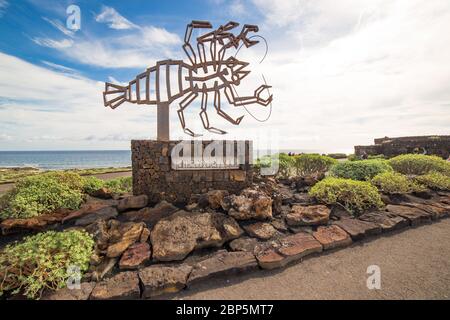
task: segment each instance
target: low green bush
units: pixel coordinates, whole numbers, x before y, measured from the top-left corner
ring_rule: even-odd
[[[128,193],[132,191],[132,177],[120,177],[122,178],[118,178],[105,181],[104,186],[108,189],[113,193]]]
[[[383,206],[383,203],[376,187],[368,182],[355,180],[331,177],[327,177],[313,186],[308,193],[319,201],[319,202],[331,205],[339,204],[357,216],[366,210],[372,208],[378,208]]]
[[[363,181],[371,179],[378,174],[385,172],[393,171],[388,163],[384,160],[375,159],[373,160],[347,161],[338,163],[331,168],[330,172],[332,176],[342,178],[357,180]]]
[[[366,158],[370,160],[371,159],[385,159],[385,156],[382,154],[378,154],[380,155],[370,155]]]
[[[437,156],[433,156],[414,154],[403,154],[390,159],[389,162],[395,171],[399,172],[403,174],[412,175],[423,175],[427,174],[431,172],[439,172],[448,176],[450,176],[450,163]]]
[[[347,157],[348,156],[344,153],[332,153],[325,155],[334,159],[346,159]]]
[[[437,172],[431,172],[427,174],[415,177],[414,180],[418,183],[427,187],[431,189],[436,190],[450,191],[450,177],[441,173]]]
[[[40,297],[44,289],[56,289],[65,287],[67,279],[70,275],[70,267],[74,267],[79,268],[80,274],[89,268],[89,261],[93,250],[94,242],[90,235],[83,231],[72,230],[61,232],[49,231],[24,238],[22,242],[6,246],[0,253],[0,295],[2,295],[7,291],[14,294],[20,292],[33,299]]]
[[[15,187],[2,197],[2,209],[0,213],[0,218],[4,219],[9,218],[27,218],[37,216],[45,213],[49,213],[61,208],[74,209],[78,209],[83,201],[83,181],[81,177],[76,174],[71,173],[53,172],[50,172],[27,177],[20,180],[16,183]]]
[[[381,192],[391,194],[398,194],[416,192],[424,191],[425,189],[424,187],[418,184],[404,175],[396,172],[385,172],[375,176],[371,181]]]
[[[302,154],[294,157],[294,162],[293,164],[295,169],[296,175],[301,176],[307,176],[309,175],[323,173],[329,170],[329,168],[338,162],[336,159],[326,156],[315,154]]]
[[[104,181],[95,177],[91,176],[87,177],[84,177],[83,180],[83,191],[88,194],[92,194],[100,189],[104,187],[105,183]]]

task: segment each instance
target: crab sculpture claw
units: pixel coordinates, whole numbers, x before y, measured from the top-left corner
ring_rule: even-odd
[[[264,90],[267,89],[271,88],[273,86],[266,85],[262,85],[256,89],[254,95],[258,104],[265,106],[269,105],[272,101],[273,100],[273,96],[271,93],[268,98],[261,98],[261,95]]]

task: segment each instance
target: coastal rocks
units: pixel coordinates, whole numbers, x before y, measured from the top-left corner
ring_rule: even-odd
[[[256,253],[257,261],[261,268],[266,269],[272,269],[282,267],[289,263],[300,259],[310,254],[320,252],[322,251],[322,245],[312,235],[305,233],[298,233],[298,234],[287,236]]]
[[[189,275],[193,267],[184,264],[179,266],[174,267],[159,265],[150,266],[139,271],[139,277],[143,285],[143,298],[149,298],[160,295],[179,291],[185,287]]]
[[[81,218],[80,218],[75,221],[75,225],[78,226],[86,226],[96,221],[97,220],[107,220],[115,218],[118,214],[117,209],[113,207],[109,206],[105,207],[90,213]]]
[[[69,220],[80,218],[86,215],[93,214],[94,214],[100,210],[110,207],[109,205],[98,201],[94,202],[92,202],[83,204],[79,210],[77,210],[73,211],[62,219],[63,223]]]
[[[4,235],[25,230],[42,230],[48,225],[55,223],[61,222],[65,216],[69,214],[69,210],[61,210],[51,214],[44,214],[40,216],[36,217],[20,219],[8,219],[4,220],[0,223],[0,227]]]
[[[137,241],[140,237],[144,226],[140,223],[135,223],[129,222],[120,225],[117,229],[112,229],[110,241],[114,242],[108,246],[106,256],[111,258],[120,256],[125,250]]]
[[[212,257],[199,262],[194,265],[187,282],[187,285],[190,286],[198,282],[206,280],[212,277],[228,275],[252,270],[257,268],[258,264],[253,253],[240,251],[241,252],[228,252],[224,251],[218,253]]]
[[[119,268],[123,270],[126,269],[132,270],[138,268],[150,259],[151,253],[150,245],[147,243],[136,243],[128,248],[123,254],[119,262]]]
[[[289,212],[285,218],[288,225],[291,226],[305,226],[326,224],[328,222],[331,210],[327,207],[323,205],[305,206],[297,205],[293,205],[291,212]]]
[[[430,214],[431,214],[433,219],[439,219],[448,216],[450,212],[450,206],[448,205],[438,203],[434,203],[433,205],[429,204],[419,203],[402,203],[402,205],[416,208],[424,211]]]
[[[147,206],[148,200],[148,199],[147,195],[141,195],[137,196],[130,196],[125,198],[118,201],[117,208],[119,212],[122,212],[131,209],[140,209],[146,206]]]
[[[349,218],[345,218],[343,216],[340,220],[332,222],[337,225],[347,232],[351,237],[353,241],[359,240],[371,235],[381,234],[381,227],[374,223],[357,219]]]
[[[43,214],[36,217],[21,219],[5,219],[0,224],[3,235],[25,230],[42,230],[49,225],[59,223],[63,223],[70,220],[90,215],[101,215],[108,211],[109,212],[114,211],[115,209],[106,204],[97,202],[87,204],[83,204],[80,209],[73,211],[66,209],[61,209],[49,214]]]
[[[160,201],[156,206],[152,208],[146,207],[137,211],[131,211],[123,213],[122,215],[126,220],[131,221],[140,222],[144,222],[150,227],[152,226],[161,219],[169,216],[173,213],[180,210],[172,204],[165,201]]]
[[[235,220],[221,213],[203,213],[180,211],[167,218],[163,219],[156,223],[152,231],[150,236],[153,249],[153,258],[158,261],[167,261],[182,260],[192,251],[196,249],[208,247],[219,247],[228,241],[237,238],[242,235],[243,231],[239,226]]]
[[[277,232],[277,230],[269,223],[259,222],[248,225],[244,227],[244,229],[250,236],[264,240],[267,240],[273,237]]]
[[[245,189],[239,196],[233,195],[226,197],[222,200],[222,208],[227,211],[230,216],[238,220],[246,220],[251,219],[264,220],[272,218],[272,199],[261,192],[255,190],[249,189]]]
[[[111,274],[113,269],[117,262],[118,258],[107,258],[97,257],[99,258],[95,263],[95,264],[100,263],[97,265],[91,264],[91,269],[93,269],[90,276],[90,279],[97,282],[104,278],[106,276]]]
[[[212,209],[218,209],[220,208],[224,198],[229,195],[229,192],[226,190],[212,190],[207,193],[207,197],[209,205]]]
[[[129,272],[122,272],[110,278],[97,283],[91,294],[90,299],[95,300],[116,300],[139,299],[140,297],[139,279],[136,272],[127,271]]]
[[[322,245],[324,250],[334,249],[335,248],[349,246],[352,242],[350,237],[344,230],[339,227],[334,225],[324,227],[322,226],[318,227],[317,231],[313,233],[314,238],[316,238]]]
[[[108,188],[102,187],[91,194],[91,196],[95,197],[96,198],[105,199],[109,199],[113,198],[113,194]]]
[[[243,237],[233,240],[229,243],[229,246],[232,251],[254,252],[255,248],[258,244],[259,242],[257,239],[253,238],[246,237]]]
[[[80,284],[80,288],[68,289],[70,288],[64,288],[49,292],[42,297],[42,300],[88,300],[89,297],[95,286],[95,282],[84,282]]]
[[[412,226],[415,226],[424,223],[430,222],[431,220],[432,215],[429,213],[420,209],[414,207],[399,205],[387,205],[386,208],[387,211],[399,216],[400,216],[408,220]]]
[[[374,223],[380,226],[383,232],[386,232],[403,228],[408,226],[409,224],[408,220],[398,215],[383,211],[374,211],[376,212],[371,212],[363,214],[364,215],[359,216],[359,219],[365,221]]]

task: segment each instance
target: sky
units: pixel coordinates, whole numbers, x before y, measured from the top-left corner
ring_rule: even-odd
[[[209,114],[212,125],[228,132],[224,137],[203,130],[199,116],[200,108],[198,100],[187,109],[186,120],[189,127],[207,139],[252,139],[265,146],[319,152],[352,152],[354,145],[372,144],[375,137],[450,134],[450,37],[450,1],[446,0],[284,0],[275,1],[265,0],[146,1],[142,0],[114,1],[96,1],[0,0],[0,150],[129,150],[131,139],[156,139],[156,106],[126,104],[114,110],[103,107],[102,93],[106,81],[125,85],[158,60],[173,59],[187,59],[182,50],[185,26],[193,20],[209,20],[215,28],[230,21],[242,23],[234,33],[239,33],[242,24],[256,24],[266,42],[239,51],[238,58],[250,62],[251,74],[237,90],[240,95],[251,94],[264,80],[272,86],[273,102],[271,108],[257,105],[244,108],[224,105],[224,109],[234,117],[245,115],[239,126],[234,126],[217,116],[211,104]],[[182,131],[176,112],[178,105],[176,100],[171,107],[171,135],[172,139],[189,138]],[[79,6],[81,21],[79,30],[68,29],[67,21],[73,14],[66,11],[70,5]],[[194,38],[206,31],[195,30]]]

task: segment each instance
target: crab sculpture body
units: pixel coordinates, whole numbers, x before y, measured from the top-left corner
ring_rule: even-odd
[[[254,91],[253,95],[240,97],[236,94],[234,86],[239,86],[242,79],[251,72],[244,69],[249,63],[241,61],[227,54],[227,50],[233,48],[237,49],[243,45],[249,48],[259,42],[248,38],[248,32],[258,32],[258,27],[254,25],[244,25],[239,34],[235,35],[230,31],[240,25],[235,22],[229,22],[212,31],[197,37],[197,42],[195,48],[191,45],[192,31],[197,28],[208,29],[213,27],[208,21],[193,21],[187,26],[184,40],[183,49],[189,61],[175,60],[167,60],[159,61],[144,72],[140,74],[126,86],[109,83],[105,83],[105,89],[103,93],[104,105],[113,109],[125,102],[131,103],[163,106],[167,107],[176,100],[178,104],[177,113],[183,129],[186,134],[194,137],[200,135],[193,132],[186,124],[184,112],[188,106],[198,98],[201,103],[200,118],[205,129],[211,132],[219,134],[226,134],[224,130],[211,126],[208,117],[208,100],[212,99],[214,108],[218,115],[235,125],[239,124],[244,116],[233,118],[224,111],[222,107],[223,95],[229,104],[237,107],[256,103],[263,106],[267,106],[271,103],[273,96],[269,95],[265,100],[260,94],[271,86],[263,84]]]

